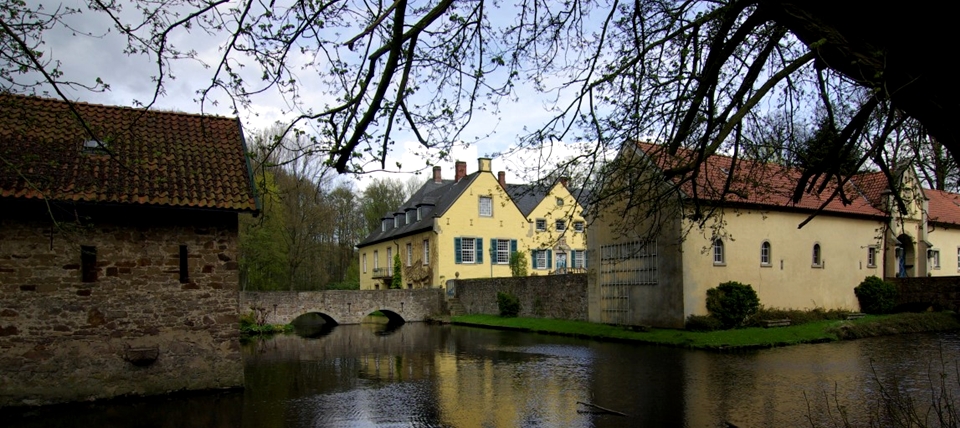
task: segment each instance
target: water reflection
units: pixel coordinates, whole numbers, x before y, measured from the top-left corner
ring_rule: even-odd
[[[808,345],[732,354],[597,342],[520,333],[422,324],[395,325],[380,323],[323,328],[323,334],[278,336],[245,344],[246,389],[241,393],[144,400],[123,404],[68,406],[57,412],[44,411],[16,421],[10,426],[56,426],[315,427],[368,426],[485,427],[546,426],[585,427],[656,426],[712,427],[728,423],[743,427],[774,426],[832,426],[841,405],[855,427],[876,421],[877,380],[896,380],[903,391],[929,401],[929,368],[938,369],[942,350],[948,369],[955,366],[960,344],[956,334],[899,336],[830,344]],[[955,372],[948,370],[953,397],[960,396]],[[582,403],[589,403],[627,415],[602,414]]]

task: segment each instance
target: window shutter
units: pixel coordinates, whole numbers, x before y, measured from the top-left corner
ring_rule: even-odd
[[[536,250],[531,250],[531,269],[537,269],[537,255],[538,251]],[[960,249],[958,249],[958,259],[960,259]]]
[[[497,264],[498,262],[498,258],[497,254],[498,248],[497,241],[499,241],[495,238],[490,239],[490,251],[492,252],[491,257],[491,264]]]
[[[552,250],[546,250],[547,252],[547,269],[552,269]]]
[[[510,251],[512,257],[512,254],[517,252],[517,240],[511,240],[510,243]]]
[[[478,264],[482,264],[483,262],[483,246],[482,242],[483,242],[482,238],[476,238],[476,242],[475,246],[476,252],[476,263]]]
[[[577,251],[575,250],[571,250],[571,261],[570,265],[571,267],[576,268],[577,266]]]
[[[587,268],[587,254],[588,254],[587,250],[584,250],[580,253],[582,253],[583,260],[582,265],[583,263],[583,268]]]
[[[454,238],[455,256],[455,264],[461,264],[462,262],[461,247],[461,238],[457,237]]]

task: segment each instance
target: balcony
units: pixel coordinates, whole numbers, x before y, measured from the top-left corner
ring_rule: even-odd
[[[381,267],[383,268],[378,267],[373,269],[372,276],[373,279],[377,279],[392,278],[393,274],[392,273],[392,269],[385,267]]]

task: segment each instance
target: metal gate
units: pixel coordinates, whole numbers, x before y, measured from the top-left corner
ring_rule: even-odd
[[[629,312],[631,308],[630,298],[634,286],[654,286],[658,284],[657,257],[657,243],[655,239],[647,241],[641,241],[601,246],[600,281],[600,292],[602,316],[602,322],[613,324],[625,324],[629,322]]]

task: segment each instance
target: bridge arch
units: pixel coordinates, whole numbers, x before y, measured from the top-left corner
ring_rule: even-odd
[[[299,316],[308,313],[316,313],[324,315],[337,324],[358,324],[370,313],[378,310],[394,321],[413,322],[424,321],[433,316],[445,313],[442,289],[420,289],[416,290],[332,290],[309,292],[253,292],[247,291],[241,292],[241,312],[253,311],[262,315],[268,324],[288,324]]]

